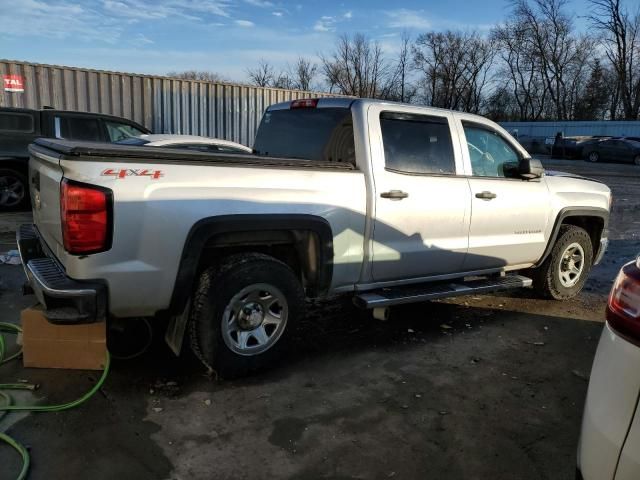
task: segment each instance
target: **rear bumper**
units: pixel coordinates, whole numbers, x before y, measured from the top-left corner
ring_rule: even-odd
[[[106,319],[106,305],[107,291],[105,286],[96,282],[79,282],[68,277],[42,240],[35,225],[25,224],[20,227],[17,233],[17,242],[25,273],[29,283],[39,301],[43,305],[45,317],[52,323],[59,324],[78,324],[99,322]]]
[[[622,476],[615,474],[619,459],[635,413],[640,385],[640,349],[626,340],[605,324],[593,364],[585,405],[578,451],[578,467],[584,480],[605,480],[639,478],[637,471],[635,476]]]

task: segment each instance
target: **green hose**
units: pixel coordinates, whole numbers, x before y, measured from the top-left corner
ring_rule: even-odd
[[[12,405],[11,397],[7,394],[0,391],[0,399],[4,401],[0,407],[0,420],[8,411],[57,412],[67,410],[80,405],[90,399],[102,386],[108,374],[110,366],[110,357],[107,351],[104,369],[100,378],[96,384],[86,393],[78,399],[67,403],[55,405],[37,405],[33,406],[21,405]],[[16,480],[25,479],[28,473],[30,462],[30,455],[25,447],[4,433],[0,432],[0,442],[4,442],[16,450],[22,458],[22,468]],[[19,334],[22,330],[19,326],[12,324],[0,322],[0,365],[17,358],[21,356],[22,350],[20,349],[15,353],[10,356],[5,358],[6,346],[2,332],[15,334]],[[32,384],[16,383],[11,384],[0,384],[0,390],[30,390],[34,390],[38,387]]]

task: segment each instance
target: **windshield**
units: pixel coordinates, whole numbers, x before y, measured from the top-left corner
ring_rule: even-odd
[[[355,154],[352,116],[349,108],[302,108],[294,109],[267,111],[264,115],[258,131],[254,145],[254,150],[257,155],[302,159],[311,161],[344,162],[355,164]]]

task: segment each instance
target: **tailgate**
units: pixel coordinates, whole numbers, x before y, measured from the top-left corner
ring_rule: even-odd
[[[58,154],[35,147],[30,148],[29,173],[30,192],[32,204],[33,218],[42,238],[58,259],[64,251],[62,236],[60,208],[60,187],[62,175]]]

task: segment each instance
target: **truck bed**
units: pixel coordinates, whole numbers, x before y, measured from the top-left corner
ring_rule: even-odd
[[[184,164],[201,165],[205,164],[220,165],[256,166],[263,167],[325,169],[356,170],[355,166],[349,163],[339,162],[312,161],[301,159],[230,153],[210,153],[165,147],[152,147],[121,145],[105,143],[76,141],[40,138],[36,140],[29,149],[51,155],[53,151],[61,159],[67,159],[77,161],[125,162],[129,161],[138,163],[142,159],[155,163],[170,164]]]

